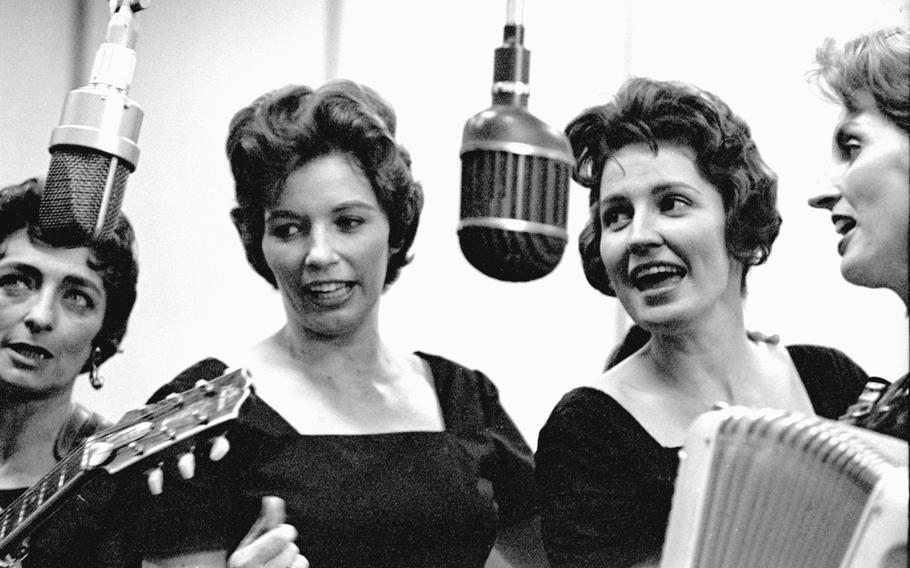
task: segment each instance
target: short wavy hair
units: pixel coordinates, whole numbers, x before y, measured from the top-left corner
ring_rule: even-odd
[[[848,112],[857,112],[856,95],[866,92],[872,96],[879,111],[889,120],[904,131],[910,134],[910,27],[899,26],[877,30],[860,36],[840,45],[833,39],[826,39],[816,52],[816,67],[808,72],[808,76],[818,84],[827,98],[844,106]]]
[[[699,173],[721,193],[725,214],[725,238],[727,251],[743,265],[741,292],[745,294],[748,267],[766,262],[779,231],[782,220],[776,206],[777,176],[762,159],[747,124],[717,96],[687,83],[658,81],[646,78],[631,78],[625,82],[610,102],[587,109],[569,123],[565,130],[571,144],[576,162],[572,177],[581,185],[589,189],[589,218],[579,237],[579,249],[586,278],[593,287],[605,294],[615,296],[600,255],[601,234],[599,204],[601,178],[607,161],[623,148],[636,144],[646,144],[656,154],[661,144],[678,145],[692,149]]]
[[[89,266],[100,274],[106,297],[106,308],[101,329],[94,339],[93,346],[99,348],[99,356],[94,360],[98,364],[104,362],[118,351],[127,329],[127,324],[137,297],[138,265],[135,250],[135,236],[131,225],[125,215],[121,213],[112,234],[108,237],[93,241],[86,245],[91,253]],[[31,178],[20,183],[0,189],[0,242],[5,242],[7,238],[15,232],[25,228],[33,241],[42,242],[38,233],[38,215],[44,184],[42,178]],[[86,373],[93,362],[88,360],[81,371]]]
[[[410,154],[395,140],[396,116],[392,107],[371,88],[351,81],[338,79],[315,90],[303,85],[292,85],[264,94],[236,113],[230,124],[226,150],[234,178],[237,205],[230,213],[243,243],[247,260],[260,276],[277,288],[276,280],[264,257],[261,245],[264,232],[264,211],[277,202],[289,176],[307,163],[333,152],[340,152],[355,160],[369,181],[390,225],[389,246],[390,254],[385,280],[385,287],[395,281],[403,267],[412,260],[409,251],[415,237],[423,202],[422,186],[412,176]]]

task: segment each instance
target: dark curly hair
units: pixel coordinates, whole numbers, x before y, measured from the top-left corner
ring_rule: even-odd
[[[856,95],[863,92],[869,93],[873,98],[879,111],[893,123],[904,131],[910,133],[910,28],[901,26],[877,30],[858,37],[841,46],[833,39],[828,38],[816,52],[816,67],[807,74],[821,87],[824,94],[831,100],[841,104],[850,112],[857,112]]]
[[[415,237],[423,202],[422,186],[413,179],[409,152],[395,141],[396,117],[394,111],[372,88],[346,80],[329,82],[315,91],[303,85],[292,85],[264,94],[236,113],[231,122],[226,147],[234,178],[237,204],[230,214],[243,242],[248,261],[260,275],[277,288],[276,280],[263,255],[261,244],[264,234],[264,211],[278,200],[289,175],[311,161],[333,152],[341,152],[355,160],[369,181],[390,225],[389,245],[390,255],[385,280],[386,287],[397,278],[402,267],[410,262],[409,250]]]
[[[655,154],[661,144],[681,145],[692,150],[699,173],[720,192],[725,210],[725,236],[727,251],[743,265],[741,292],[745,294],[745,278],[750,266],[764,263],[780,230],[781,217],[776,207],[777,177],[762,159],[746,123],[717,96],[686,83],[658,81],[646,78],[631,78],[624,83],[611,102],[587,109],[569,123],[566,129],[576,161],[573,177],[579,184],[589,189],[590,216],[579,237],[579,249],[586,278],[593,287],[605,294],[615,296],[607,277],[599,251],[601,234],[599,207],[600,182],[606,162],[625,146],[646,143]]]
[[[106,297],[106,309],[100,331],[93,340],[93,346],[100,350],[94,363],[100,364],[116,353],[126,332],[128,320],[137,296],[138,264],[135,253],[135,235],[128,220],[121,212],[112,236],[90,242],[87,246],[91,253],[89,266],[101,276]],[[17,231],[26,227],[31,240],[40,242],[37,232],[40,201],[44,186],[42,178],[30,178],[21,183],[0,189],[0,243]],[[87,373],[93,361],[88,360],[81,371]]]

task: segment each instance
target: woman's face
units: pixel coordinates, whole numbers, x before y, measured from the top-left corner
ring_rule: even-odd
[[[4,387],[30,397],[41,397],[69,390],[91,353],[94,339],[101,329],[106,307],[106,294],[101,276],[88,265],[92,255],[88,248],[55,248],[31,241],[24,228],[11,234],[0,246],[0,381]]]
[[[725,213],[721,196],[717,189],[700,175],[689,148],[662,144],[655,155],[647,145],[630,145],[620,150],[605,165],[600,187],[601,240],[600,252],[609,280],[619,299],[633,320],[649,329],[660,325],[687,323],[716,308],[724,298],[740,307],[740,263],[730,257],[725,244]]]
[[[841,273],[847,281],[862,286],[891,288],[907,302],[908,266],[908,225],[910,218],[910,149],[907,133],[892,123],[879,112],[870,94],[858,96],[859,112],[844,114],[836,127],[834,138],[834,167],[831,192],[811,199],[809,205],[830,210],[836,232],[842,237],[837,246],[841,259]]]
[[[389,253],[389,222],[368,180],[358,166],[343,154],[333,153],[313,160],[290,175],[276,204],[265,211],[265,230],[262,242],[263,255],[276,278],[289,319],[309,333],[331,337],[355,332],[365,324],[375,327],[378,320],[378,300],[383,290]]]

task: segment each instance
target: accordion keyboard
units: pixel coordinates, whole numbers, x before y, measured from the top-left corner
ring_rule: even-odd
[[[906,441],[820,418],[775,410],[731,407],[704,414],[692,425],[683,448],[660,568],[887,568],[907,565],[908,470]]]

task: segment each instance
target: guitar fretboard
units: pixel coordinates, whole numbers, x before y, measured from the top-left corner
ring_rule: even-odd
[[[35,484],[28,489],[0,513],[0,551],[4,551],[10,544],[14,544],[22,533],[38,520],[41,512],[47,510],[52,503],[65,495],[85,474],[82,464],[82,457],[85,449],[84,445],[80,445],[77,451],[73,451],[57,464]]]

